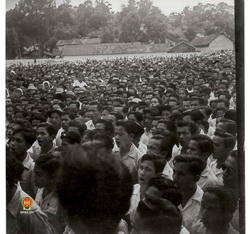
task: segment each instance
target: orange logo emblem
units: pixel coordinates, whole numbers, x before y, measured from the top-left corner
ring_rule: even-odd
[[[31,209],[33,202],[32,198],[26,197],[23,199],[22,199],[21,203],[24,209],[27,210]]]

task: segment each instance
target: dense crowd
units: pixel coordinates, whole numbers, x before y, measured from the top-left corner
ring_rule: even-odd
[[[237,141],[235,58],[231,50],[207,55],[194,55],[186,57],[121,58],[113,60],[88,60],[84,62],[53,64],[13,65],[8,67],[6,73],[6,137],[7,233],[38,234],[56,233],[61,234],[117,234],[177,234],[181,233],[228,234],[239,233],[239,185]]]

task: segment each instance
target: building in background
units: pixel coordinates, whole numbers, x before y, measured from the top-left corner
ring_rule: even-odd
[[[189,43],[184,41],[182,42],[181,42],[174,46],[169,50],[169,53],[187,53],[196,52],[196,48]]]
[[[221,50],[233,50],[234,48],[234,42],[228,38],[224,35],[220,34],[211,34],[213,35],[205,36],[197,36],[191,43],[195,48],[196,46],[197,51],[205,52]]]

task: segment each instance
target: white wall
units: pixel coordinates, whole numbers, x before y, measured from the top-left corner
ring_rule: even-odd
[[[221,36],[218,36],[215,40],[210,43],[209,48],[213,50],[228,50],[226,49],[232,50],[234,49],[234,45],[232,41],[223,35],[219,35]]]

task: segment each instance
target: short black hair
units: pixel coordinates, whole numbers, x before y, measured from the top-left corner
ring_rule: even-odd
[[[127,114],[127,116],[132,115],[134,115],[136,119],[136,121],[140,123],[141,122],[143,121],[143,115],[139,112],[134,112],[136,111],[132,112],[134,111],[130,112]]]
[[[48,123],[40,123],[37,127],[37,129],[42,127],[46,129],[46,130],[49,134],[50,136],[55,137],[57,133],[57,129],[52,125]]]
[[[18,160],[15,156],[11,154],[9,150],[7,148],[6,153],[6,179],[8,183],[10,186],[14,186],[20,180],[21,180],[22,175],[24,168],[24,167],[21,161]]]
[[[126,121],[117,121],[117,122],[116,126],[120,126],[123,127],[128,134],[133,134],[134,136],[135,137],[139,135],[139,134],[142,135],[144,131],[142,127],[140,125],[133,121],[129,121],[130,120]]]
[[[208,136],[201,134],[197,134],[199,135],[193,136],[190,140],[190,141],[193,140],[197,142],[199,149],[202,153],[206,153],[211,154],[213,153],[213,142]]]
[[[186,155],[182,154],[177,156],[174,158],[174,165],[178,163],[186,163],[188,166],[189,171],[195,176],[200,176],[202,172],[205,168],[205,166],[203,162],[200,158],[189,155]]]
[[[162,173],[166,164],[166,160],[163,159],[155,156],[154,155],[144,154],[140,160],[140,164],[141,163],[145,161],[149,161],[153,163],[156,173]]]
[[[140,233],[146,232],[152,234],[163,234],[168,233],[175,234],[179,234],[181,230],[182,218],[182,216],[180,210],[169,201],[167,200],[162,200],[162,202],[157,203],[154,207],[154,208],[147,206],[145,202],[141,201],[139,203],[137,207],[137,211],[141,219],[140,219],[139,223],[135,223],[136,228],[137,228]]]
[[[13,134],[13,136],[17,134],[21,134],[23,137],[26,143],[31,146],[35,141],[36,139],[36,135],[35,131],[31,128],[23,127],[21,127],[19,128],[13,132],[12,136]]]
[[[162,198],[166,199],[172,202],[175,206],[179,206],[182,202],[182,196],[180,191],[174,181],[171,180],[166,177],[167,176],[162,175],[158,175],[149,180],[148,187],[153,186],[155,187],[163,193]]]
[[[79,134],[76,132],[71,131],[67,131],[66,134],[61,137],[61,138],[65,140],[71,144],[75,144],[76,143],[80,144],[81,140],[81,138],[80,134]]]
[[[221,137],[219,138],[223,139],[223,143],[226,148],[230,148],[232,151],[236,143],[236,137],[229,133],[225,132],[218,131],[216,128],[216,132],[215,130],[214,136]]]
[[[85,133],[87,129],[86,125],[85,124],[81,124],[79,121],[75,120],[71,120],[69,123],[69,127],[76,127],[78,129],[81,136],[82,137]]]
[[[161,134],[153,135],[151,139],[160,140],[161,140],[160,151],[163,152],[167,152],[167,155],[165,155],[165,159],[167,160],[171,159],[172,155],[173,146],[174,146],[176,142],[176,138],[174,134],[170,133],[169,133],[165,135]]]
[[[97,233],[101,231],[103,233],[113,233],[116,229],[122,217],[125,215],[129,208],[130,204],[130,198],[132,194],[132,179],[128,170],[121,162],[111,155],[108,156],[113,158],[113,163],[104,159],[104,157],[94,153],[92,151],[80,146],[69,147],[64,154],[58,182],[56,191],[60,203],[64,209],[68,217],[69,223],[76,218],[82,222],[88,228],[90,233]]]
[[[111,136],[115,135],[114,134],[114,129],[113,124],[109,121],[103,119],[99,119],[98,121],[97,119],[96,125],[97,123],[101,123],[103,124],[105,129],[104,129],[107,134]]]
[[[192,121],[181,121],[181,120],[177,122],[177,127],[188,127],[192,135],[197,134],[198,134],[198,128],[197,124]]]
[[[112,150],[114,146],[114,142],[112,137],[111,136],[104,133],[98,132],[93,136],[93,140],[96,140],[102,142],[104,144],[105,148]]]
[[[39,168],[46,172],[46,174],[52,178],[57,175],[58,171],[60,167],[61,158],[57,156],[53,155],[52,151],[51,153],[45,154],[46,155],[41,155],[35,162],[35,169],[38,168]]]
[[[204,193],[208,192],[209,193],[213,193],[218,199],[221,206],[221,208],[224,212],[225,216],[225,221],[224,219],[225,224],[227,224],[231,221],[233,213],[235,212],[237,205],[238,199],[235,195],[234,191],[230,189],[223,186],[216,186],[214,187],[207,187],[204,191]]]

